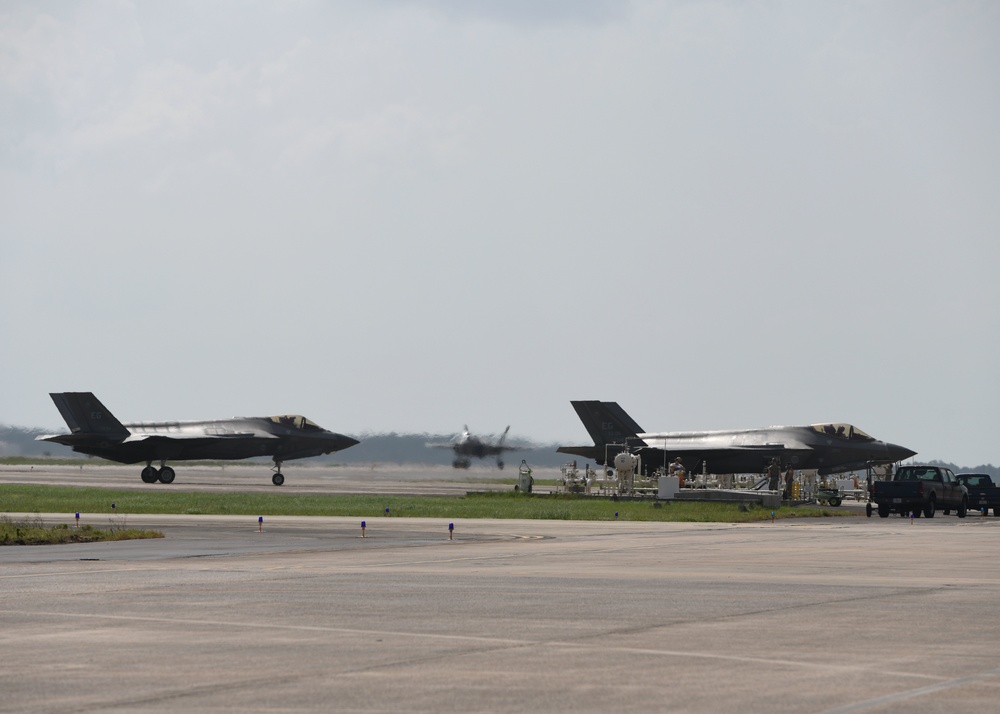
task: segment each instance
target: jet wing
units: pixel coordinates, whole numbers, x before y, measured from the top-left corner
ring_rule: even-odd
[[[673,452],[692,452],[715,451],[740,453],[744,452],[749,453],[773,451],[778,452],[801,452],[811,451],[811,447],[797,439],[784,438],[780,441],[767,441],[760,439],[755,439],[750,435],[728,432],[668,433],[642,433],[637,435],[648,447]]]
[[[600,459],[604,458],[604,449],[596,446],[561,446],[557,448],[557,452],[569,454],[596,461],[600,464]]]
[[[130,443],[141,442],[149,440],[175,441],[199,440],[204,441],[246,439],[250,438],[261,439],[278,439],[278,436],[264,432],[234,432],[215,434],[177,432],[168,434],[158,433],[146,433],[132,434],[121,443]]]
[[[425,446],[431,448],[441,448],[452,449],[456,446],[457,442],[452,442],[448,443],[426,443]]]
[[[39,435],[35,437],[35,441],[46,441],[58,443],[68,446],[83,445],[93,442],[95,438],[92,434],[86,433],[81,434],[65,434]]]
[[[637,448],[644,448],[662,450],[681,453],[689,452],[693,453],[710,452],[753,453],[764,452],[789,452],[810,451],[806,448],[798,448],[794,445],[780,443],[739,445],[728,444],[713,444],[690,442],[682,442],[670,440],[645,439],[643,444],[634,444],[630,442],[630,446]]]

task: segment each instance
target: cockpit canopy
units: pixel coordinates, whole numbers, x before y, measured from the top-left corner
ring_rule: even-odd
[[[875,440],[871,436],[859,429],[849,424],[843,423],[811,424],[812,429],[824,435],[846,440],[864,442],[870,442]]]
[[[281,415],[269,417],[270,421],[282,426],[302,431],[323,431],[321,427],[308,419],[300,415]]]

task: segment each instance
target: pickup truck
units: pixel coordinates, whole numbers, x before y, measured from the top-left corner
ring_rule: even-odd
[[[959,518],[965,518],[969,501],[968,490],[957,479],[952,471],[944,467],[928,465],[907,465],[899,467],[891,481],[876,481],[872,483],[872,500],[876,503],[879,516],[886,519],[892,512],[897,512],[904,517],[911,513],[916,517],[922,515],[927,518],[932,518],[938,508],[943,508],[946,515],[954,508]]]
[[[956,474],[957,480],[967,487],[969,505],[973,508],[986,511],[993,510],[994,517],[1000,517],[1000,489],[988,474],[970,473]]]

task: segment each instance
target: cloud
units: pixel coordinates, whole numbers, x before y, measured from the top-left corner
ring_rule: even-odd
[[[108,98],[104,104],[96,109],[88,121],[74,131],[69,143],[73,150],[84,152],[126,150],[136,142],[156,142],[168,145],[185,142],[201,131],[210,128],[218,129],[217,116],[232,100],[232,94],[238,90],[245,80],[243,75],[224,63],[207,72],[200,72],[173,62],[164,62],[143,71],[127,89],[124,96]]]

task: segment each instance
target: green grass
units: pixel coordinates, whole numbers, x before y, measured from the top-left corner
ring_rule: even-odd
[[[352,516],[363,518],[384,516],[387,507],[391,517],[522,519],[550,519],[606,521],[617,520],[632,521],[718,522],[750,522],[770,519],[771,510],[757,507],[742,511],[734,504],[674,502],[657,507],[654,501],[614,501],[604,498],[563,495],[527,495],[510,492],[496,492],[455,497],[352,495],[306,495],[227,493],[200,493],[160,490],[126,490],[11,484],[0,486],[0,512],[28,513],[153,514]],[[783,507],[775,510],[775,518],[842,516],[856,515],[844,509],[816,507]]]
[[[107,530],[96,529],[89,525],[85,525],[79,528],[72,528],[64,524],[46,528],[39,518],[31,520],[14,521],[8,517],[0,517],[0,545],[35,545],[140,539],[163,538],[162,532],[129,528],[124,525],[124,519],[119,518],[119,525],[113,525]]]

